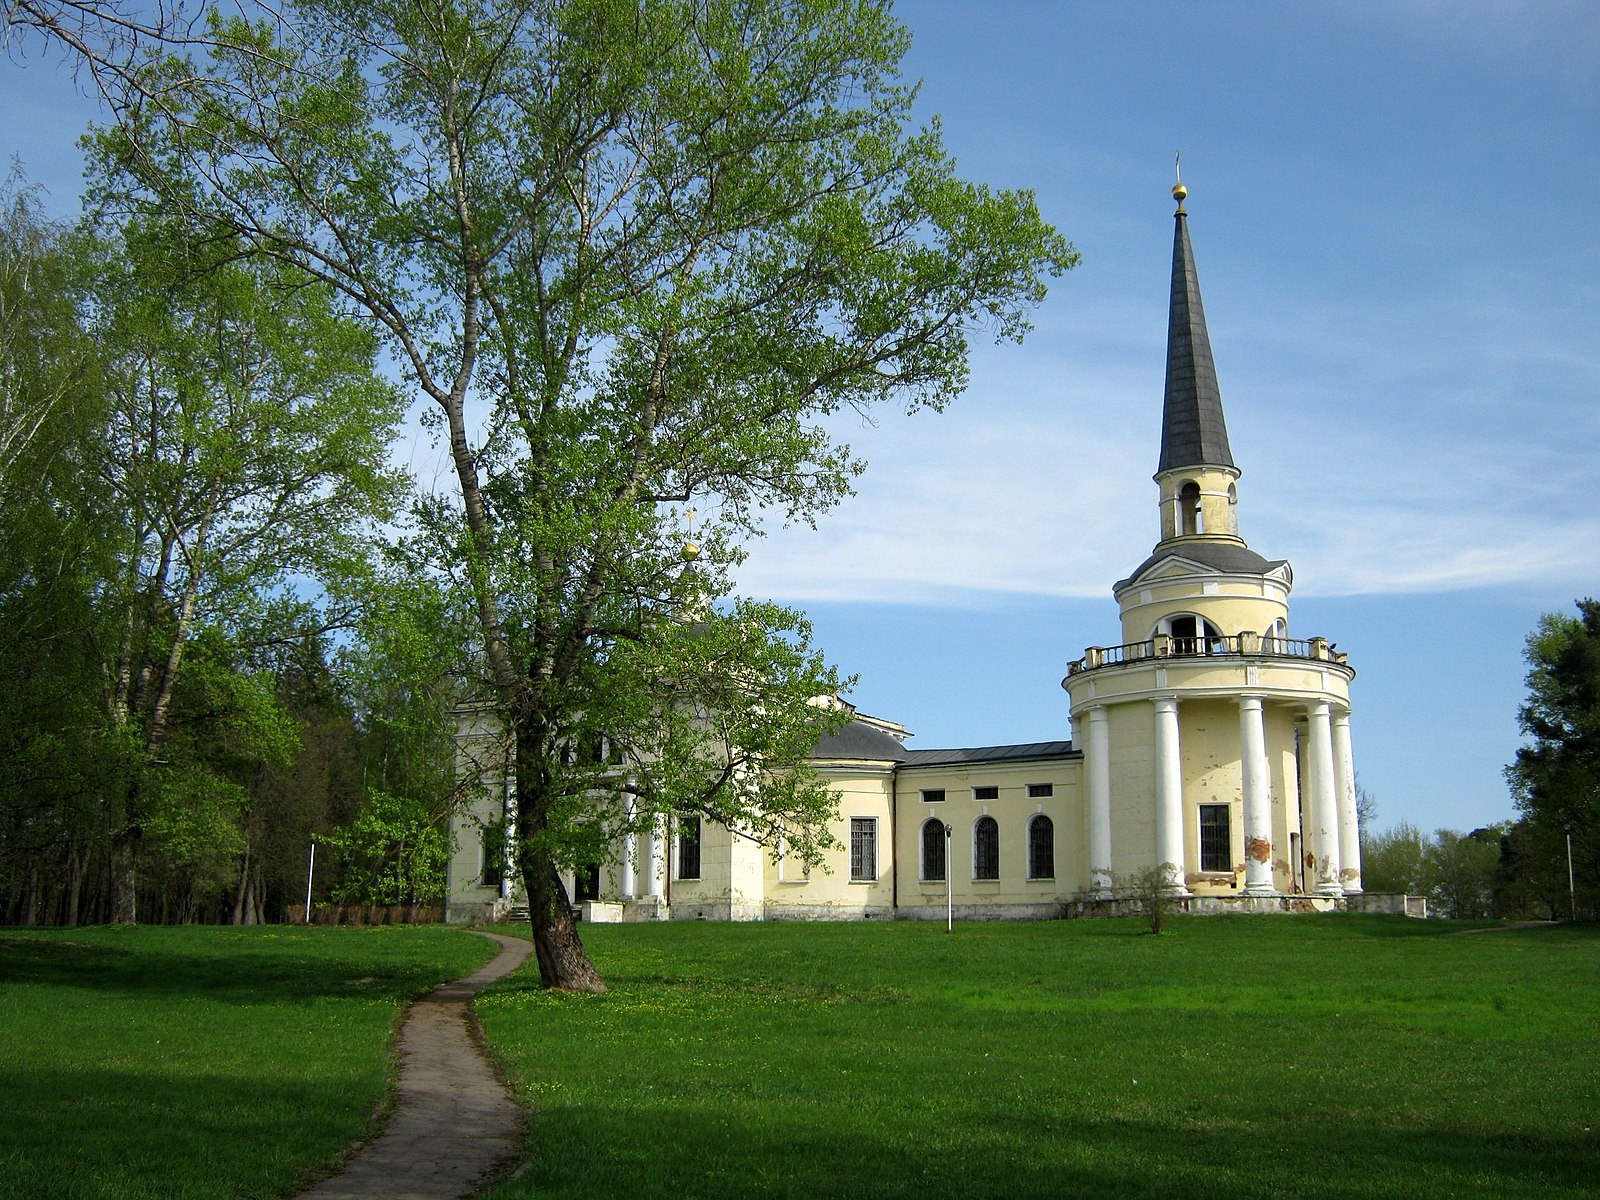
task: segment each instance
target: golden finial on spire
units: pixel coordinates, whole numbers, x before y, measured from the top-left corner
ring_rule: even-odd
[[[1175,153],[1175,166],[1176,184],[1171,192],[1178,205],[1178,211],[1183,212],[1183,201],[1188,194],[1188,190],[1181,180],[1181,150]]]
[[[680,549],[680,557],[687,563],[696,560],[700,553],[700,547],[693,539],[693,526],[697,514],[693,508],[686,508],[685,512],[686,522],[686,537]]]

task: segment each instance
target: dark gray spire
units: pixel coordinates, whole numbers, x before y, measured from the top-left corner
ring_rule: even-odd
[[[1173,191],[1178,203],[1174,243],[1161,454],[1158,474],[1181,468],[1206,465],[1233,468],[1219,390],[1182,203],[1187,191],[1181,184]]]

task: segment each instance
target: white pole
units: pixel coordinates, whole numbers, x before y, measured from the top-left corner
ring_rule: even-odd
[[[946,823],[945,828],[947,847],[945,868],[947,883],[947,933],[953,932],[953,865],[950,852],[952,845],[953,825]]]
[[[311,900],[312,880],[315,858],[315,841],[310,842],[310,853],[308,867],[305,907],[305,923],[309,925],[311,918]]]
[[[1569,897],[1572,919],[1576,920],[1575,879],[1573,868],[1572,846],[1570,830],[1566,834],[1566,843],[1569,871]]]

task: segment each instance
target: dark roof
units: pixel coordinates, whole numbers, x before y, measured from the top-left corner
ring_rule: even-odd
[[[815,759],[848,759],[897,762],[905,760],[908,753],[898,739],[880,729],[859,720],[852,720],[849,724],[822,738],[808,757]]]
[[[1182,202],[1175,215],[1175,228],[1161,453],[1158,473],[1199,465],[1235,467],[1230,451],[1219,389]]]
[[[915,750],[905,751],[903,761],[906,766],[970,764],[1064,757],[1081,757],[1081,752],[1074,749],[1071,741],[1052,741],[1047,742],[972,748]]]
[[[1242,545],[1186,539],[1180,544],[1158,549],[1125,579],[1118,581],[1113,588],[1114,593],[1139,579],[1160,562],[1169,558],[1177,558],[1198,563],[1221,573],[1236,574],[1265,575],[1283,564],[1288,560],[1269,560]]]

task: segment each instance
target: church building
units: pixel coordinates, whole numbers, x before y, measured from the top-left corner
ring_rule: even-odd
[[[1160,535],[1148,557],[1112,588],[1122,622],[1115,644],[1089,646],[1061,681],[1070,701],[1071,740],[956,749],[909,749],[904,726],[859,713],[814,749],[811,763],[840,799],[834,834],[840,846],[823,868],[808,869],[725,827],[692,817],[626,839],[612,859],[566,881],[586,919],[1044,918],[1125,911],[1136,891],[1155,882],[1189,911],[1282,911],[1379,906],[1390,898],[1362,897],[1349,698],[1354,669],[1326,637],[1295,637],[1290,624],[1291,565],[1254,552],[1240,535],[1240,470],[1232,457],[1179,185],[1175,218],[1165,394],[1156,475]],[[480,831],[500,805],[486,796],[482,811],[455,819],[447,914],[451,921],[495,919],[518,905],[517,882],[492,868]],[[461,729],[463,746],[489,735],[474,716]]]

